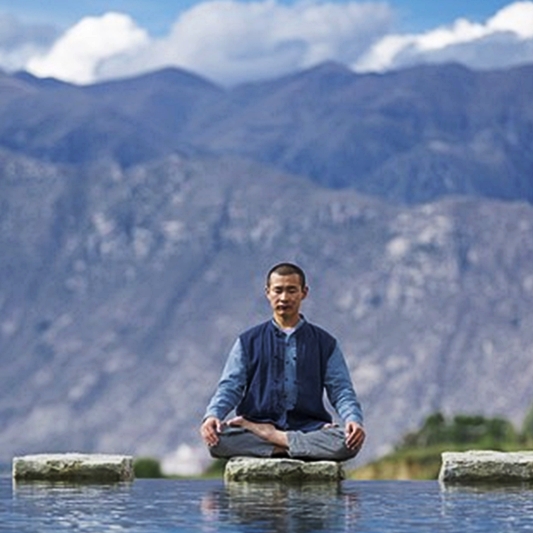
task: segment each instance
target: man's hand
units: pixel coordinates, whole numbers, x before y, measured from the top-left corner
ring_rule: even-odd
[[[363,445],[366,435],[364,428],[355,422],[347,422],[345,426],[346,445],[348,449],[352,450],[359,449]]]
[[[209,446],[214,446],[218,444],[219,440],[219,435],[222,430],[222,424],[220,420],[216,417],[210,416],[205,419],[202,424],[200,429],[200,433],[205,443]]]

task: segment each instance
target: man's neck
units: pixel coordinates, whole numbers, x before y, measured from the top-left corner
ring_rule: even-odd
[[[299,315],[295,317],[291,317],[286,319],[285,318],[274,315],[273,318],[274,322],[282,329],[295,328],[298,324],[300,322],[301,318]]]

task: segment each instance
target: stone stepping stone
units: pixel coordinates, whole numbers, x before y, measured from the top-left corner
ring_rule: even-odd
[[[439,475],[439,481],[446,483],[500,483],[533,482],[533,452],[466,451],[468,452],[443,452],[442,457],[442,463]]]
[[[284,458],[266,458],[234,457],[227,462],[224,475],[225,481],[289,481],[338,482],[346,477],[341,463],[330,461],[306,461]]]
[[[66,454],[48,454],[28,455],[14,458],[12,466],[13,478],[18,481],[63,481],[74,482],[103,483],[129,481],[134,480],[133,458],[129,456],[117,455],[95,454],[64,453]]]

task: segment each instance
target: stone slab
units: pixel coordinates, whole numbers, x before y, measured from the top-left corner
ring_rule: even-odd
[[[12,471],[13,478],[18,481],[58,481],[104,483],[130,481],[134,480],[133,457],[121,455],[93,454],[66,453],[64,454],[42,454],[21,456],[13,458]]]
[[[533,482],[533,452],[466,451],[468,452],[442,452],[442,463],[439,475],[439,481],[446,483],[504,483]]]
[[[290,481],[299,482],[303,481],[326,482],[338,482],[346,477],[341,463],[330,461],[315,461],[309,462],[286,458],[262,458],[236,457],[229,460],[225,467],[224,480],[229,481]]]

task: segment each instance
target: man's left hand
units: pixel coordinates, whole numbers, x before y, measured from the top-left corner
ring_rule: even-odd
[[[347,422],[345,426],[345,439],[347,448],[351,450],[359,449],[363,445],[366,435],[364,428],[356,422]]]

